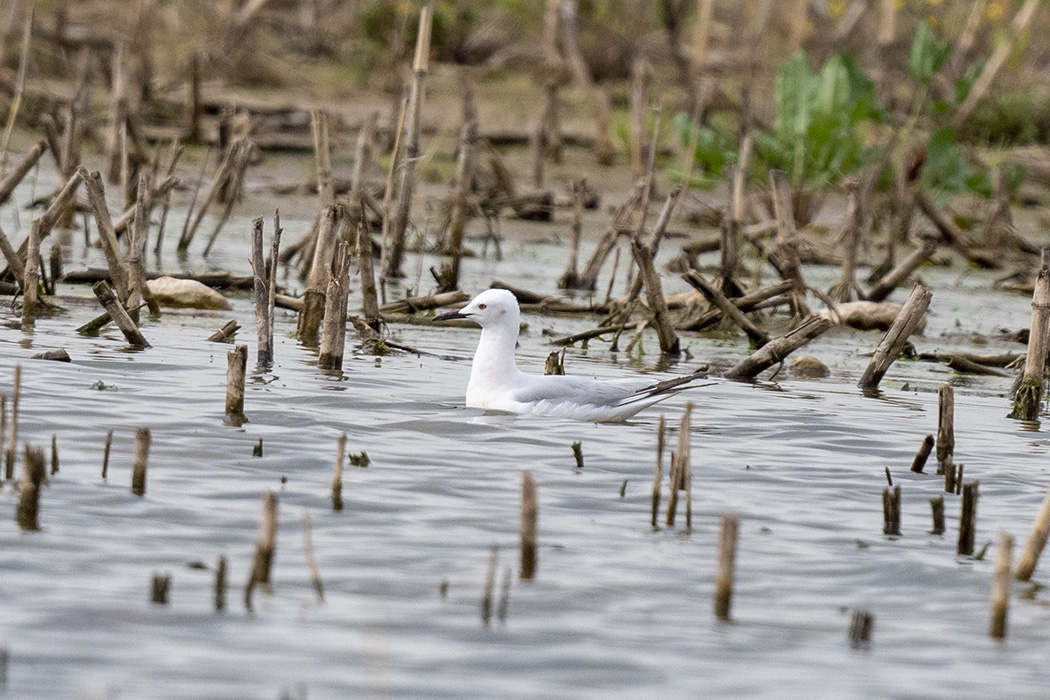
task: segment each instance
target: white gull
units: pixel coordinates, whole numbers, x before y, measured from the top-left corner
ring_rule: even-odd
[[[523,414],[551,416],[598,422],[620,422],[685,388],[691,382],[707,375],[702,371],[656,383],[644,377],[615,380],[559,375],[538,375],[521,372],[514,360],[520,322],[520,312],[517,300],[511,292],[503,289],[489,289],[479,294],[460,310],[436,316],[434,320],[468,319],[476,322],[483,328],[474,357],[466,394],[466,406]]]

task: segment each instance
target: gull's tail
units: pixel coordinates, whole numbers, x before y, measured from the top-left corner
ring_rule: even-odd
[[[656,383],[638,390],[620,402],[617,406],[628,406],[640,403],[649,405],[688,388],[694,388],[689,385],[694,381],[708,376],[706,367],[691,374],[677,377]],[[709,386],[715,384],[713,383],[698,386]]]

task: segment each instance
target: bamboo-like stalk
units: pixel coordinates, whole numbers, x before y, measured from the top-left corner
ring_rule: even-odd
[[[332,507],[334,511],[342,511],[344,506],[342,496],[343,474],[344,470],[347,436],[344,432],[338,440],[336,458],[334,464],[333,476],[331,488]]]
[[[132,493],[140,497],[144,495],[146,491],[146,480],[149,452],[151,444],[151,434],[149,428],[139,428],[136,432],[135,453],[133,465],[132,485],[131,486]]]
[[[247,610],[252,611],[252,598],[254,590],[257,585],[270,586],[271,572],[276,546],[278,503],[277,494],[269,490],[263,496],[263,513],[260,521],[259,532],[251,570],[244,594],[245,606]]]
[[[263,368],[270,367],[273,361],[272,352],[272,330],[269,326],[269,290],[266,266],[263,255],[264,246],[263,233],[263,218],[259,217],[253,220],[251,239],[252,244],[251,253],[251,263],[253,274],[253,292],[255,304],[255,314],[257,333],[257,365]]]
[[[864,390],[875,390],[886,372],[902,351],[907,340],[916,330],[925,314],[932,297],[932,292],[919,283],[914,289],[886,334],[876,349],[869,364],[858,385]]]
[[[1043,250],[1044,263],[1038,274],[1033,293],[1031,327],[1024,371],[1020,385],[1015,394],[1011,417],[1032,421],[1038,418],[1043,392],[1043,382],[1048,346],[1050,342],[1050,266],[1045,264],[1047,249]]]
[[[318,365],[321,369],[336,370],[342,369],[346,332],[350,258],[347,242],[339,241],[332,265],[333,269],[327,288],[324,317]]]
[[[666,427],[666,417],[661,413],[658,427],[657,448],[657,453],[652,491],[651,506],[651,525],[655,530],[658,526],[658,519],[661,496],[662,465]]]
[[[739,522],[735,515],[727,514],[722,517],[719,547],[718,567],[716,575],[714,602],[714,612],[717,619],[729,621],[730,614],[735,574],[735,563]]]
[[[805,302],[805,282],[803,278],[798,249],[798,238],[794,216],[791,191],[786,172],[779,170],[770,170],[770,179],[773,191],[773,199],[777,225],[776,251],[780,264],[780,272],[784,279],[790,280],[795,283],[792,306],[794,315],[799,318],[807,316],[809,312]]]
[[[304,305],[299,317],[298,333],[300,342],[309,347],[317,347],[319,331],[324,314],[326,292],[331,275],[331,264],[337,243],[340,239],[344,220],[344,208],[340,205],[325,206],[322,216],[309,276],[304,294]]]
[[[92,288],[100,303],[133,347],[142,348],[149,347],[149,344],[127,312],[121,304],[112,290],[104,280],[94,284]]]
[[[118,297],[122,300],[128,299],[129,284],[122,255],[118,244],[114,227],[105,198],[105,190],[101,174],[97,171],[90,173],[85,169],[81,167],[78,171],[83,179],[89,202],[93,210],[100,240],[110,274],[110,278],[117,292]]]
[[[40,141],[30,150],[16,168],[0,182],[0,205],[5,204],[10,197],[14,190],[23,180],[26,176],[36,165],[44,153],[49,149],[46,141]]]
[[[937,474],[943,474],[946,468],[952,464],[953,454],[955,444],[954,431],[954,391],[951,385],[945,384],[938,387],[938,423],[936,443],[936,457],[938,464]]]
[[[390,229],[389,248],[384,247],[382,265],[382,278],[387,279],[402,277],[401,266],[414,187],[416,163],[419,157],[419,141],[423,95],[423,86],[428,72],[433,4],[428,2],[421,10],[407,115],[405,155],[401,168],[398,207]]]
[[[23,299],[22,316],[23,322],[32,322],[40,311],[41,302],[39,296],[40,277],[39,258],[40,230],[40,219],[32,221],[30,233],[27,239],[27,255],[24,269],[23,288]]]
[[[1048,492],[1033,523],[1031,532],[1018,562],[1015,574],[1016,578],[1021,581],[1029,581],[1037,565],[1040,556],[1050,536],[1050,492]]]
[[[989,633],[992,638],[1001,639],[1005,638],[1007,627],[1007,614],[1010,595],[1012,552],[1014,540],[1013,536],[1005,532],[1000,532],[999,537],[997,562],[994,574],[991,599],[991,616]]]
[[[16,514],[17,521],[21,529],[27,531],[35,531],[40,529],[38,516],[39,508],[39,493],[46,476],[46,469],[44,453],[43,449],[30,447],[26,444],[24,458],[24,472],[20,487],[19,501]]]
[[[823,333],[833,325],[831,320],[815,316],[811,316],[789,332],[772,340],[739,363],[725,374],[727,378],[737,380],[750,380],[766,369],[784,360],[789,354]]]
[[[246,345],[237,345],[233,351],[228,352],[227,381],[225,413],[232,421],[240,423],[246,422],[244,411],[245,378],[248,349]]]
[[[520,579],[525,580],[530,580],[534,578],[537,566],[537,530],[538,506],[536,485],[529,470],[524,470],[522,476],[522,495],[521,514]]]

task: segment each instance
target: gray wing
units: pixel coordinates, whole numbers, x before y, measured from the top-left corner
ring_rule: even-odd
[[[554,402],[568,402],[599,407],[621,407],[640,402],[652,402],[681,390],[692,381],[707,375],[702,371],[656,383],[644,377],[618,380],[601,380],[583,377],[551,375],[531,375],[527,384],[514,392],[514,399],[521,402],[549,401]]]

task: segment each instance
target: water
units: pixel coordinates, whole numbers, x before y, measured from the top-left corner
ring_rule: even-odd
[[[203,340],[231,317],[243,325],[237,339],[255,349],[252,302],[241,296],[231,312],[169,312],[142,327],[153,348],[131,353],[115,328],[88,339],[71,330],[98,312],[93,303],[65,303],[70,311],[24,332],[8,307],[0,311],[0,390],[10,395],[14,364],[23,364],[20,437],[41,447],[57,434],[62,469],[42,492],[40,533],[21,533],[14,520],[16,494],[6,485],[0,499],[0,646],[9,649],[7,697],[309,698],[695,698],[926,698],[1045,697],[1050,674],[1044,658],[1050,613],[1045,592],[1015,584],[1006,642],[987,638],[994,543],[982,560],[955,555],[959,497],[946,494],[947,534],[931,536],[928,499],[943,492],[942,478],[907,472],[922,437],[936,430],[937,385],[956,386],[956,459],[980,485],[977,549],[1007,530],[1016,536],[1015,560],[1050,481],[1047,433],[1007,418],[1009,378],[959,376],[934,363],[898,362],[875,399],[863,397],[854,385],[881,334],[834,330],[804,349],[832,365],[828,380],[798,381],[785,374],[755,385],[724,382],[677,396],[620,426],[487,414],[462,406],[475,330],[393,327],[396,340],[430,354],[348,355],[341,376],[318,372],[315,355],[292,340],[295,316],[278,310],[275,369],[249,378],[243,427],[222,420],[227,346]],[[936,290],[922,350],[975,349],[971,335],[1028,325],[1029,299],[991,291],[989,275],[936,269],[922,272]],[[681,503],[677,528],[648,526],[658,415],[676,426],[687,399],[697,402],[693,424],[693,531],[686,533]],[[565,249],[549,240],[566,227],[504,223],[504,258],[466,260],[463,288],[475,292],[494,279],[552,291]],[[242,599],[266,489],[279,492],[280,524],[272,594],[256,594],[254,615],[245,612]],[[711,608],[720,516],[731,511],[741,521],[732,624],[715,621]],[[567,351],[568,372],[611,377],[655,369],[656,338],[646,335],[643,355],[611,352],[601,341]],[[539,564],[534,582],[516,580],[521,471],[531,470],[539,492]],[[593,319],[527,317],[518,358],[536,372],[551,349],[547,337],[589,328]],[[191,255],[188,266],[246,272],[248,220],[268,210],[248,202],[207,263]],[[675,373],[706,363],[725,368],[747,354],[743,339],[691,336]],[[512,578],[507,621],[482,625],[480,607],[491,544],[499,544],[497,595],[507,569]],[[368,468],[346,468],[343,512],[331,511],[329,487],[337,437],[346,432],[349,452],[368,451]],[[882,536],[881,498],[887,465],[903,492],[902,538]],[[129,492],[135,431],[149,426],[153,439],[145,498]],[[851,614],[859,608],[876,617],[871,648],[853,651],[846,640]],[[326,599],[318,603],[306,564],[301,519],[309,514]],[[229,556],[231,588],[225,613],[213,612],[212,583],[218,556]],[[150,576],[157,571],[173,574],[170,606],[149,603]],[[70,260],[101,265],[100,252],[82,249],[78,234],[70,239]],[[33,361],[30,354],[65,347],[73,364]],[[99,476],[108,429],[115,430],[108,481]],[[810,282],[826,287],[838,271],[806,269]],[[309,222],[292,214],[285,219],[290,242]],[[992,340],[979,351],[1019,351],[1023,347]],[[572,442],[581,441],[586,466],[576,470]],[[588,217],[591,242],[604,213]],[[88,296],[86,286],[60,292]],[[264,457],[251,456],[262,437]]]

